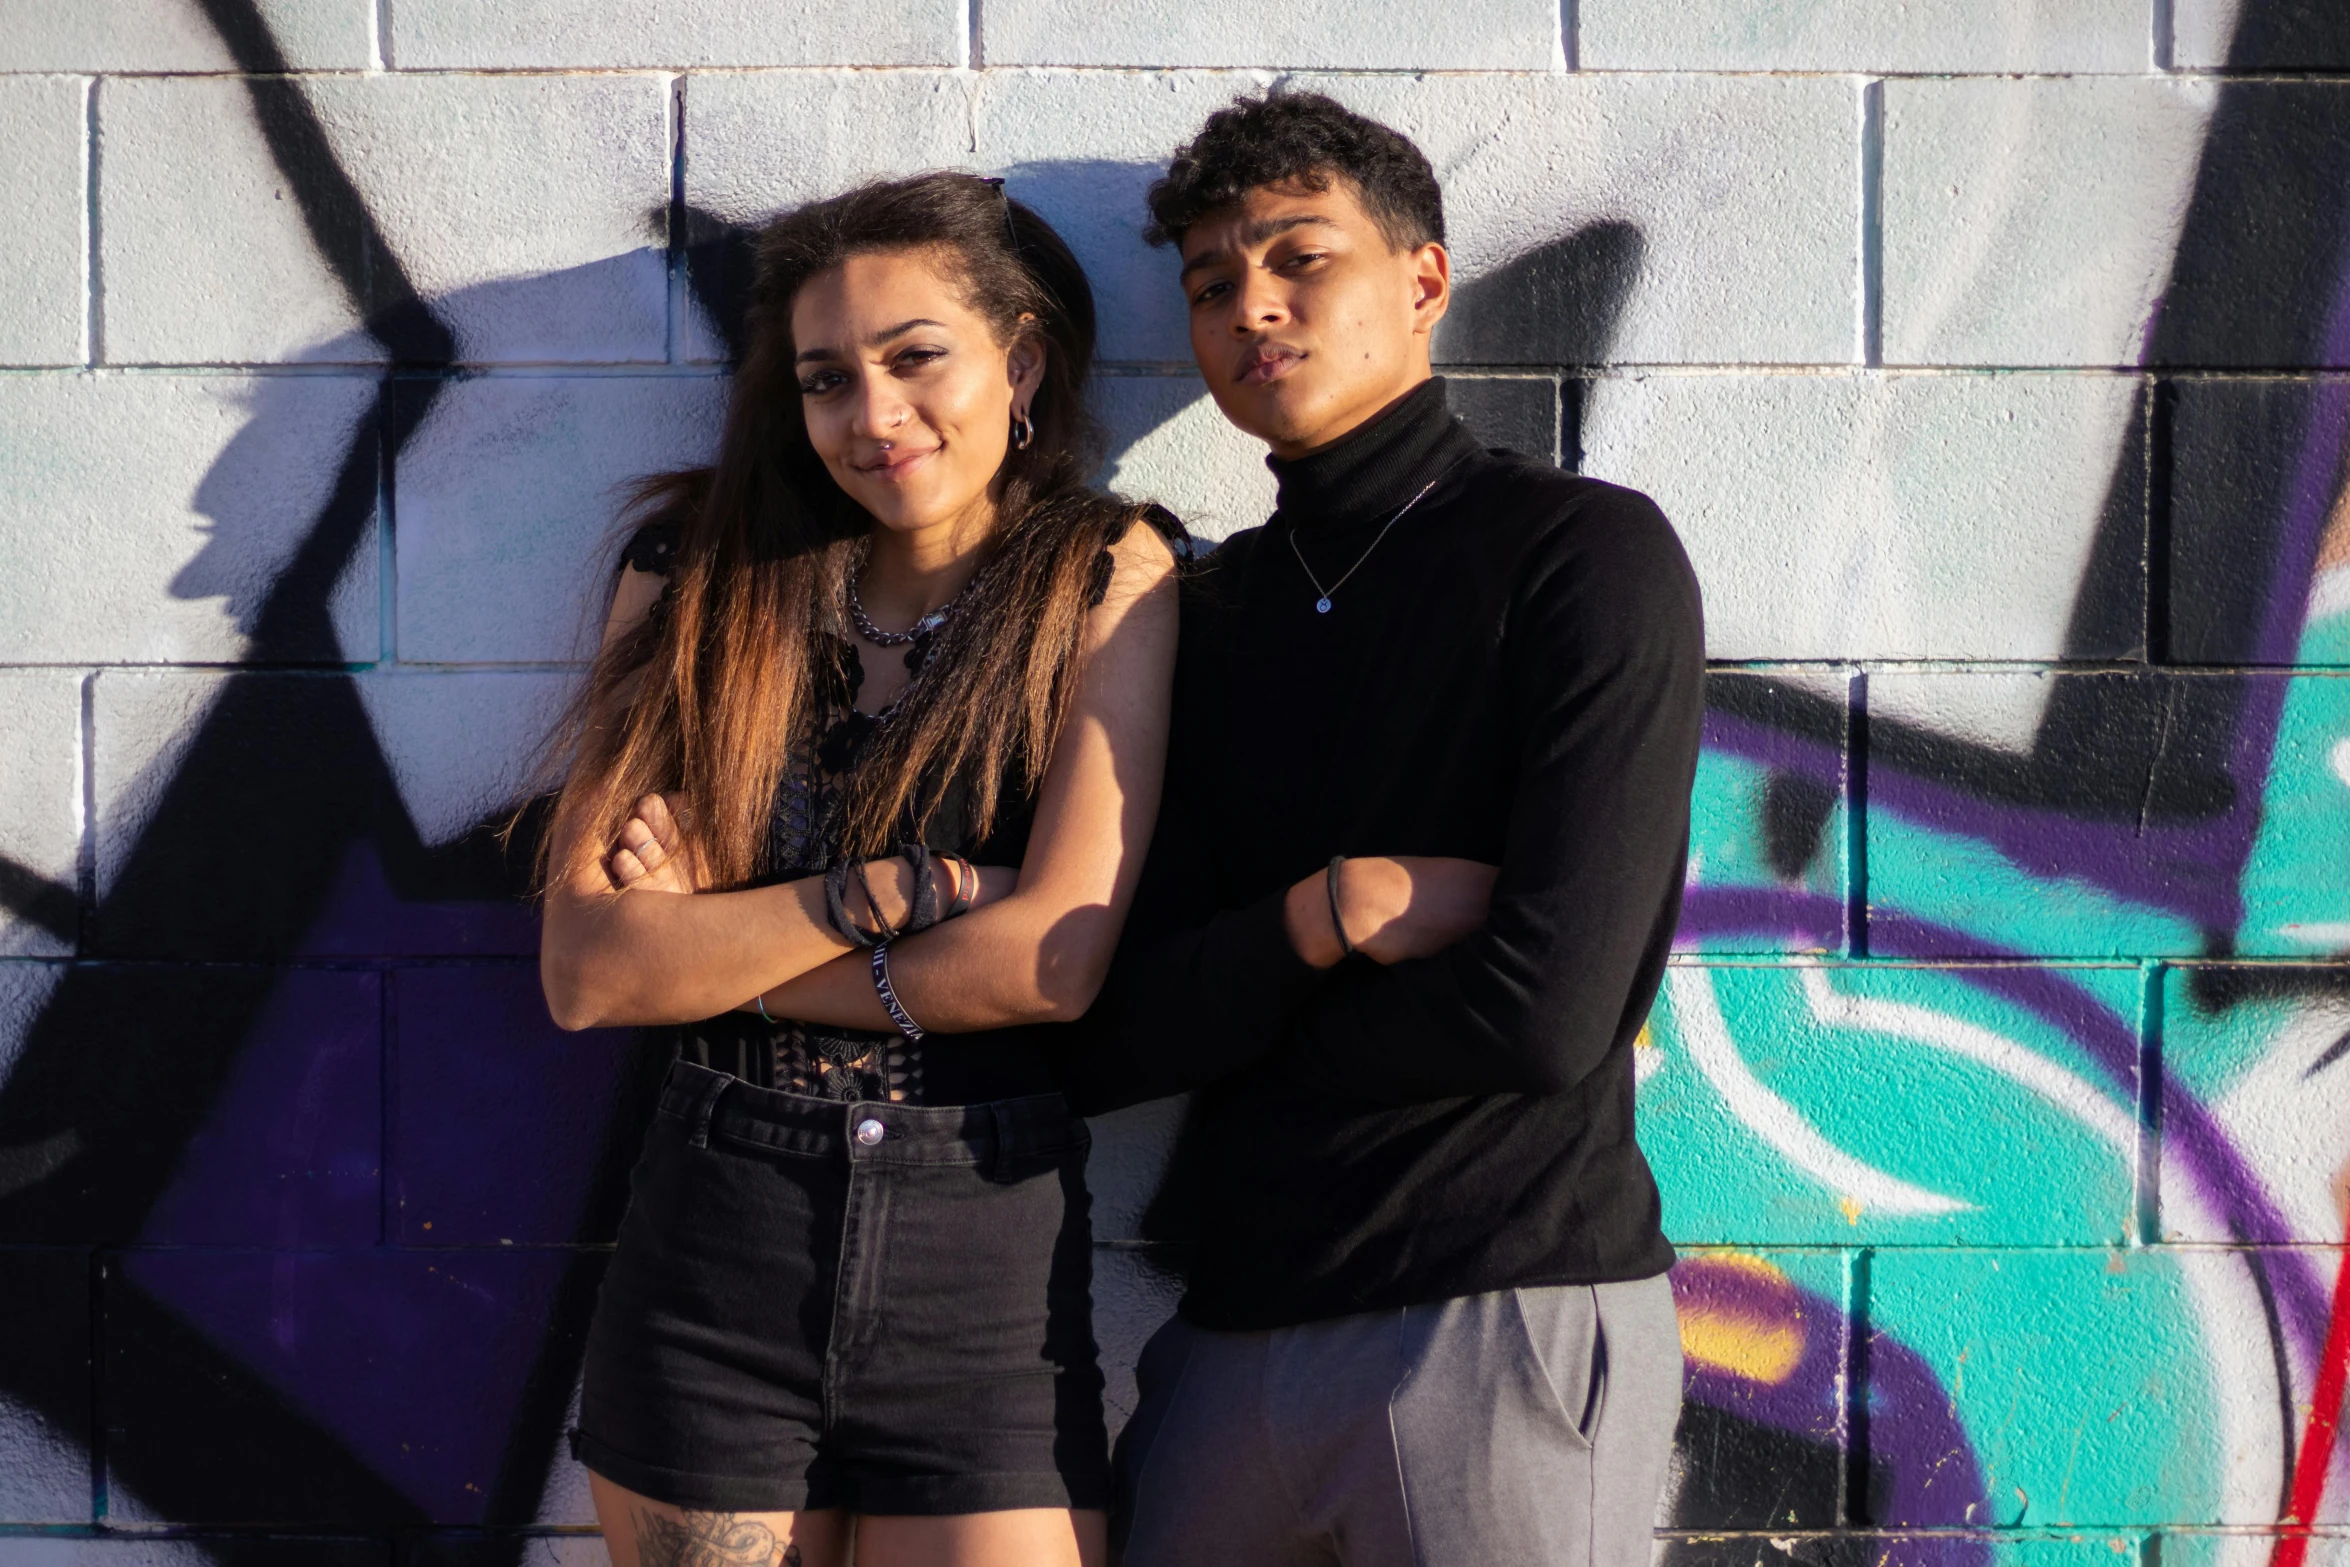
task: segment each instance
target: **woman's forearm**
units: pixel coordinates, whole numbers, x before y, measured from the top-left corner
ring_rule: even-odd
[[[1069,1021],[1082,1014],[1099,990],[1117,934],[1118,920],[1108,905],[1079,906],[1016,895],[890,945],[891,984],[906,1010],[926,1032],[959,1033],[1045,1021]],[[895,1026],[877,999],[868,953],[858,950],[769,989],[760,998],[770,1015],[835,1026],[888,1030]]]
[[[735,892],[694,894],[633,890],[592,897],[557,894],[548,903],[542,946],[542,977],[553,1017],[565,1029],[690,1021],[722,1013],[761,991],[820,966],[850,947],[826,923],[822,878]]]

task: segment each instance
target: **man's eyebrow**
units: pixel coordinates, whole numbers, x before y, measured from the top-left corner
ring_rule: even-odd
[[[929,318],[914,318],[873,334],[866,339],[865,347],[879,347],[900,336],[921,327],[931,327],[945,330],[945,324]],[[835,350],[828,347],[817,347],[801,351],[795,358],[798,363],[833,360],[839,357]]]
[[[1316,214],[1299,214],[1286,217],[1260,220],[1243,229],[1241,240],[1244,245],[1260,244],[1285,232],[1305,225],[1320,225],[1335,229],[1341,226],[1333,218]],[[1229,252],[1222,249],[1211,249],[1200,253],[1183,264],[1178,277],[1187,277],[1196,271],[1220,264],[1229,259]]]

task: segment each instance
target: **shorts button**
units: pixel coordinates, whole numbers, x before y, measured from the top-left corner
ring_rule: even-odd
[[[885,1136],[885,1126],[877,1119],[868,1118],[860,1122],[855,1129],[855,1138],[859,1144],[870,1147],[881,1143]]]

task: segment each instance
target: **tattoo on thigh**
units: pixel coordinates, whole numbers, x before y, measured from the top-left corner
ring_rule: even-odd
[[[797,1545],[779,1541],[771,1527],[730,1513],[686,1512],[673,1517],[641,1511],[636,1516],[636,1541],[640,1567],[789,1567],[799,1567],[801,1560]]]

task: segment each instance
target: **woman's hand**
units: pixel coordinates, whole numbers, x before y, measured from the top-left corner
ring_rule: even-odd
[[[705,886],[681,829],[682,808],[662,794],[648,794],[637,802],[635,811],[616,839],[606,865],[616,888],[692,894]],[[972,909],[1002,900],[1016,888],[1020,871],[1015,867],[971,865],[957,857],[933,856],[930,870],[936,902],[942,909],[967,890]],[[915,890],[911,864],[896,856],[866,862],[865,872],[880,913],[893,925],[901,926],[911,917]],[[866,901],[858,878],[850,878],[848,890],[848,912],[866,928],[875,928],[875,906]]]
[[[934,855],[930,863],[937,902],[942,910],[966,887],[971,898],[966,912],[1003,900],[1016,890],[1020,874],[1017,867],[972,865],[960,859]],[[893,924],[901,924],[911,915],[912,885],[910,865],[903,857],[867,862],[865,868],[874,893]],[[788,1016],[788,984],[741,1004],[736,1010],[778,1018]],[[873,929],[872,908],[862,897],[855,878],[850,878],[847,899],[849,913],[864,929]]]
[[[1498,867],[1483,862],[1443,856],[1369,856],[1344,860],[1337,869],[1337,911],[1353,950],[1383,965],[1436,953],[1484,926]],[[1318,872],[1292,885],[1284,904],[1284,923],[1293,948],[1314,968],[1334,967],[1345,954],[1333,918],[1328,872]]]
[[[607,857],[607,870],[615,886],[620,889],[690,894],[701,889],[690,848],[684,842],[678,814],[665,795],[648,794],[635,803],[635,813],[623,827]]]

